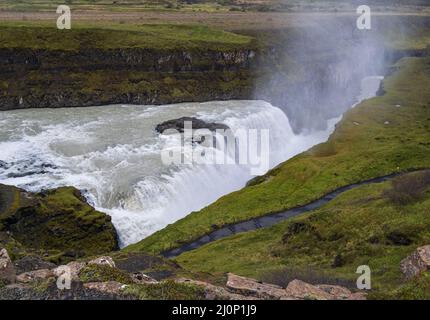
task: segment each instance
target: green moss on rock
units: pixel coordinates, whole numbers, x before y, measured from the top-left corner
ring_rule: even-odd
[[[79,274],[79,279],[83,282],[87,283],[88,282],[100,282],[115,281],[124,284],[131,284],[132,280],[130,276],[125,272],[119,269],[111,267],[107,265],[90,264],[81,270]]]
[[[21,246],[24,251],[33,250],[42,250],[49,256],[51,261],[60,262],[74,258],[108,252],[118,249],[117,235],[109,216],[96,210],[87,203],[78,190],[72,187],[65,187],[37,194],[26,193],[19,189],[13,187],[1,186],[0,195],[9,199],[0,212],[0,228],[3,232],[2,243],[12,245],[13,249]]]

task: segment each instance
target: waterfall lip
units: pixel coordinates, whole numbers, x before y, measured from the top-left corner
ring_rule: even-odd
[[[341,194],[354,188],[369,184],[379,183],[390,180],[405,173],[393,173],[391,174],[382,176],[350,184],[341,187],[333,191],[328,193],[321,197],[304,205],[273,213],[222,226],[216,230],[203,235],[195,240],[184,244],[178,247],[167,250],[160,254],[166,258],[175,258],[183,253],[197,249],[202,246],[221,239],[240,233],[252,231],[263,228],[267,228],[285,220],[311,211],[319,208],[331,201]],[[371,76],[363,79],[362,84],[362,91],[357,102],[350,107],[353,108],[363,101],[375,96],[384,78],[383,76]],[[372,81],[374,80],[378,81],[365,88],[366,81]],[[342,117],[342,115],[336,118],[339,122]],[[415,171],[421,171],[422,169],[412,170]]]

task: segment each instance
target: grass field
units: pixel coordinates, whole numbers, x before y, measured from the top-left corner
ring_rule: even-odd
[[[319,210],[266,229],[234,236],[183,254],[175,260],[187,270],[212,273],[221,276],[226,272],[233,272],[243,275],[265,279],[273,278],[284,271],[286,280],[294,276],[308,281],[310,271],[321,277],[352,282],[357,278],[356,270],[359,265],[369,265],[372,271],[373,288],[388,291],[402,284],[402,278],[399,266],[401,260],[411,253],[416,247],[430,243],[430,192],[426,193],[416,201],[400,205],[392,201],[388,194],[392,187],[390,181],[381,184],[365,186],[349,191]]]
[[[178,25],[124,24],[106,24],[83,22],[73,24],[73,29],[58,31],[55,26],[46,22],[25,22],[0,22],[0,48],[23,48],[57,50],[77,50],[83,48],[143,48],[166,49],[196,48],[219,49],[227,49],[247,45],[253,40],[249,37],[203,26],[193,25]]]
[[[93,10],[104,10],[117,12],[126,11],[164,10],[177,11],[203,11],[207,12],[222,11],[231,11],[250,10],[266,12],[269,11],[297,11],[314,9],[321,11],[348,10],[355,6],[348,0],[277,0],[189,0],[185,1],[177,0],[66,0],[64,3],[76,9]],[[6,10],[27,11],[45,11],[54,9],[58,6],[58,2],[51,0],[4,0],[0,5],[0,9]],[[426,4],[425,0],[401,0],[396,2],[385,0],[376,0],[371,3],[381,9],[387,6],[394,8],[398,6],[409,7],[420,7]]]

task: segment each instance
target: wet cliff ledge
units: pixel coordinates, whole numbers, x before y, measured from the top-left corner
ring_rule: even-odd
[[[250,68],[256,56],[255,44],[250,37],[230,33],[198,26],[142,25],[121,25],[104,28],[100,25],[74,25],[72,30],[58,30],[54,27],[39,23],[25,23],[21,25],[14,23],[0,25],[0,100],[0,110],[41,107],[72,107],[121,103],[144,104],[159,104],[189,101],[200,101],[250,97],[252,90]]]
[[[0,247],[5,247],[14,258],[18,258],[32,254],[40,255],[53,262],[63,262],[81,257],[94,255],[118,249],[117,234],[111,222],[111,218],[105,214],[97,211],[87,203],[78,190],[71,187],[66,187],[35,194],[13,187],[0,184]]]

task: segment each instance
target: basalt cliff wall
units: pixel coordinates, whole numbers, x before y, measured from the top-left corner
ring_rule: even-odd
[[[129,48],[125,49],[85,49],[73,51],[15,48],[17,49],[0,49],[0,110],[28,108],[59,107],[76,107],[122,103],[139,104],[161,104],[191,101],[199,101],[233,99],[250,97],[253,89],[250,73],[252,63],[255,61],[256,52],[251,48],[235,49],[225,51],[203,50],[165,50]]]

